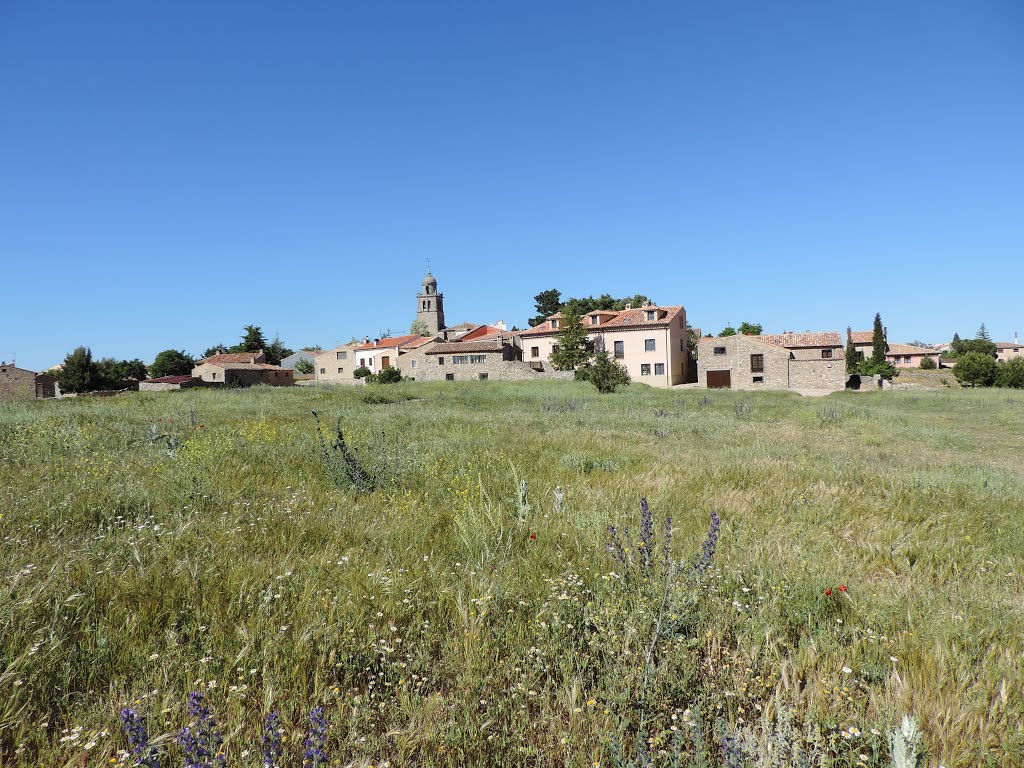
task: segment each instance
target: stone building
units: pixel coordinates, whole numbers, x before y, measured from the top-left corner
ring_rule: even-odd
[[[443,302],[443,295],[437,291],[437,282],[429,269],[422,283],[421,290],[417,295],[417,307],[416,322],[422,322],[426,327],[426,333],[435,337],[445,326]]]
[[[835,391],[844,389],[846,382],[845,364],[841,336],[834,332],[750,336],[742,334],[726,337],[707,337],[698,341],[698,384],[708,388],[729,388],[741,390],[774,389],[810,389]]]
[[[314,360],[314,371],[316,383],[335,384],[343,383],[350,384],[356,382],[353,372],[358,367],[355,356],[355,350],[364,342],[354,341],[328,350],[322,351],[316,354]]]
[[[210,384],[241,387],[263,384],[270,386],[292,386],[294,382],[294,371],[267,364],[265,353],[261,351],[255,352],[218,354],[199,361],[193,369],[192,376]]]
[[[48,373],[39,373],[18,367],[10,363],[0,362],[0,401],[42,399],[53,398],[57,396],[57,384],[56,377]]]
[[[425,363],[419,368],[415,378],[419,381],[476,381],[493,380],[516,381],[533,381],[549,379],[573,379],[573,372],[547,371],[538,370],[523,361],[518,338],[503,330],[489,326],[479,326],[474,330],[468,332],[455,341],[440,341],[429,346],[424,353]]]
[[[591,341],[601,337],[606,350],[628,370],[632,381],[659,387],[668,387],[685,382],[688,361],[686,315],[684,307],[649,305],[637,308],[629,307],[622,311],[600,310],[588,313],[581,319]],[[562,313],[556,313],[541,324],[518,334],[523,351],[523,360],[540,371],[553,370],[548,358],[558,347],[558,337],[562,329]]]

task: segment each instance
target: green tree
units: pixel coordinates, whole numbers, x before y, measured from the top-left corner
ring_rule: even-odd
[[[989,340],[979,339],[961,340],[958,344],[958,355],[963,355],[969,353],[974,353],[986,355],[995,358],[997,355],[997,348],[995,344]]]
[[[222,344],[218,344],[207,348],[203,353],[203,359],[227,353],[229,348]]]
[[[550,289],[541,292],[534,297],[535,305],[535,309],[538,314],[529,320],[529,324],[532,328],[546,321],[549,316],[558,312],[562,309],[561,295],[560,291],[556,289]]]
[[[403,378],[400,369],[393,366],[381,370],[374,378],[375,383],[380,384],[391,384],[401,382]]]
[[[158,353],[149,369],[149,374],[154,378],[159,378],[167,376],[190,375],[195,363],[194,359],[183,351],[169,349]]]
[[[369,368],[364,366],[360,366],[354,370],[353,375],[355,379],[359,379],[366,378],[372,376],[372,372]]]
[[[991,337],[986,328],[985,324],[983,322],[979,328],[976,334],[976,339],[981,340],[987,341],[991,341]]]
[[[996,364],[995,359],[988,355],[976,352],[966,352],[959,356],[953,370],[953,374],[961,383],[968,384],[973,387],[982,386],[990,386],[994,381],[996,374]]]
[[[742,322],[738,329],[738,333],[746,335],[750,335],[757,336],[763,334],[763,325],[745,322]]]
[[[582,324],[580,315],[562,313],[560,321],[560,330],[558,336],[558,347],[550,356],[550,361],[555,368],[563,371],[576,370],[583,365],[590,359],[592,352],[592,346],[586,330]]]
[[[737,332],[735,328],[728,324],[718,335],[720,337],[727,337],[736,335]]]
[[[627,369],[609,356],[602,339],[596,345],[593,364],[586,369],[586,377],[601,394],[612,393],[620,386],[627,386],[631,380]]]
[[[291,356],[294,352],[290,348],[286,347],[279,337],[275,335],[275,339],[268,346],[264,348],[268,364],[275,365],[279,365],[284,358]],[[255,350],[242,350],[245,351],[257,351]]]
[[[313,362],[304,358],[300,358],[295,364],[294,369],[296,373],[306,375],[313,374],[315,370]]]
[[[847,374],[853,374],[857,373],[860,360],[860,356],[854,345],[851,328],[848,325],[847,332],[847,340],[844,354],[846,371]]]
[[[425,321],[418,319],[413,321],[408,332],[412,335],[417,335],[426,337],[431,335],[428,327]]]
[[[633,296],[615,300],[610,309],[617,311],[623,311],[628,303],[632,308],[637,308],[655,304],[650,298],[642,294],[637,294]],[[608,307],[597,307],[603,309]]]
[[[1011,388],[1024,389],[1024,357],[1018,357],[997,364],[995,378],[994,382],[995,386]]]
[[[932,357],[928,356],[922,356],[919,366],[920,369],[927,370],[933,370],[937,368],[935,361]]]
[[[71,393],[89,392],[99,389],[101,381],[100,373],[96,364],[93,360],[91,350],[81,345],[65,357],[63,367],[58,376],[58,381],[62,392]]]
[[[886,364],[886,360],[887,344],[884,327],[881,320],[880,313],[876,313],[874,321],[872,341],[872,352],[871,361],[874,367],[878,368]]]
[[[244,334],[240,343],[231,350],[237,352],[258,352],[266,349],[268,344],[260,327],[253,325],[248,325],[244,327]]]

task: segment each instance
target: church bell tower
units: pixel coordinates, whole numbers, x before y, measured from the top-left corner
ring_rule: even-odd
[[[422,283],[421,291],[417,296],[417,321],[421,321],[425,324],[430,335],[437,335],[445,326],[443,306],[443,294],[437,292],[437,282],[428,268],[427,274]]]

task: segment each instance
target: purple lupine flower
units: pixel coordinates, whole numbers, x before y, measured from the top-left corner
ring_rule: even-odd
[[[608,526],[609,535],[609,539],[606,546],[608,550],[623,567],[628,566],[628,559],[617,527],[613,525]]]
[[[184,752],[184,768],[225,768],[226,759],[222,751],[223,738],[217,729],[216,722],[201,692],[194,692],[189,695],[187,706],[190,723],[179,734],[177,739]]]
[[[649,575],[650,560],[652,556],[654,543],[654,532],[653,515],[651,511],[646,496],[641,499],[641,512],[639,557],[641,574],[645,576]]]
[[[743,755],[735,738],[723,733],[721,748],[722,746],[723,764],[724,768],[742,768],[743,762]]]
[[[672,528],[673,519],[670,514],[666,516],[664,526],[664,536],[662,548],[663,565],[668,569],[673,563],[671,556]]]
[[[710,567],[714,558],[720,531],[721,523],[721,518],[712,510],[711,517],[711,523],[700,554],[694,561],[694,569],[702,573],[707,571]]]
[[[303,765],[312,768],[324,768],[328,763],[325,749],[327,725],[322,706],[311,710],[309,730],[305,744],[306,750],[304,754]]]
[[[159,761],[155,749],[149,742],[149,736],[146,726],[139,716],[137,710],[125,707],[120,714],[123,728],[131,746],[131,751],[136,766],[143,768],[159,768]]]
[[[282,745],[282,737],[283,731],[281,727],[279,713],[274,711],[265,718],[263,736],[263,768],[280,768],[283,754]]]

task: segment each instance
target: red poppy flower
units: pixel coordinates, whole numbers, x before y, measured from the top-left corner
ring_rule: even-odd
[[[533,532],[535,533],[531,533],[529,538],[532,540],[536,540],[537,538],[537,533]]]
[[[204,428],[204,426],[205,425],[201,424],[197,426],[200,428]]]
[[[847,588],[846,585],[839,585],[841,586],[839,588],[841,592],[847,592]]]
[[[824,594],[827,596],[831,596],[832,592],[832,589],[830,588],[826,588]]]

